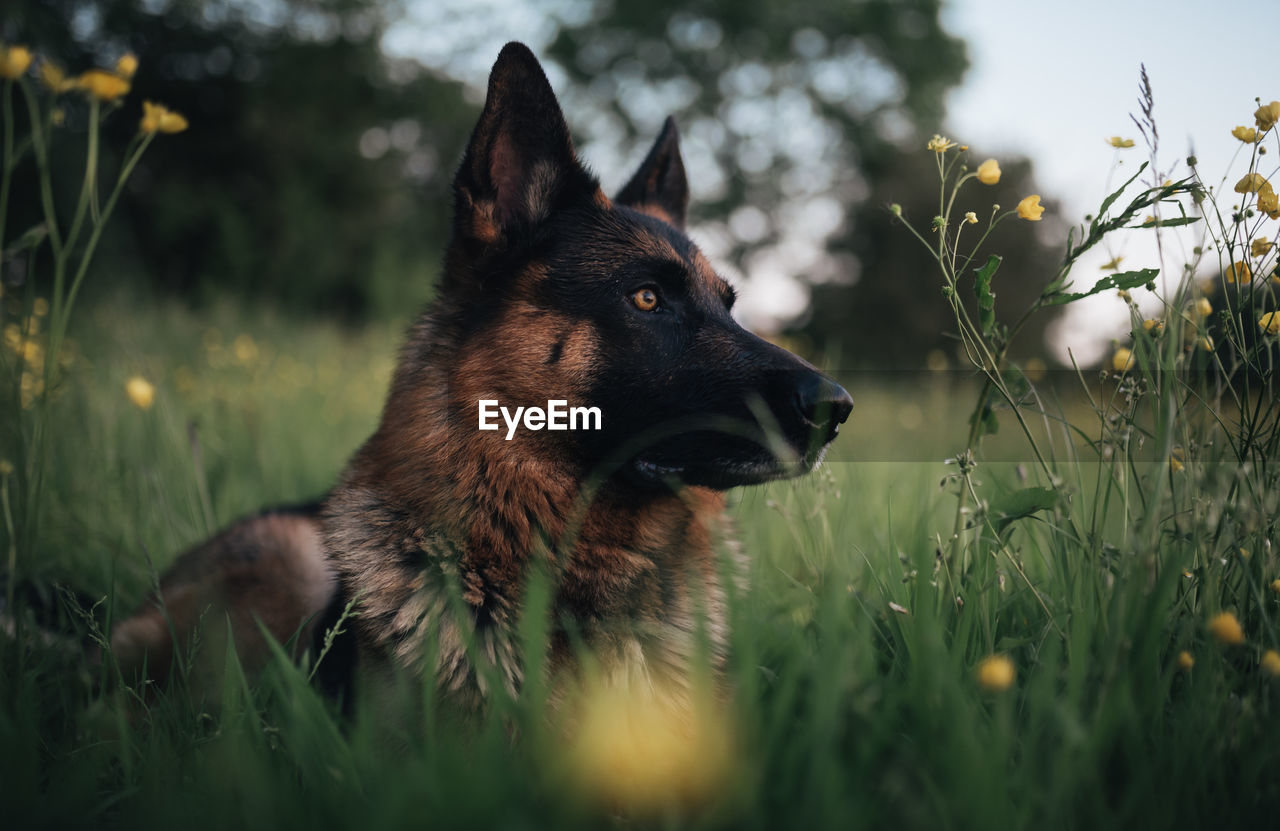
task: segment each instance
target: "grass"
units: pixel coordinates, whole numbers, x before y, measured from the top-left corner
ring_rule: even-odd
[[[584,797],[570,757],[528,702],[500,702],[490,719],[464,726],[432,713],[390,748],[372,718],[344,719],[284,660],[251,684],[238,673],[232,653],[218,703],[182,686],[141,703],[126,694],[94,695],[82,667],[54,647],[0,641],[0,822],[6,827],[496,827],[921,828],[1230,827],[1268,823],[1280,806],[1274,739],[1280,729],[1280,681],[1258,668],[1261,650],[1276,646],[1275,553],[1256,540],[1243,558],[1234,537],[1207,538],[1193,525],[1164,524],[1159,547],[1137,545],[1123,506],[1170,472],[1165,465],[1134,466],[1122,482],[1100,462],[1074,464],[1069,503],[1010,523],[998,538],[978,533],[961,563],[944,563],[955,506],[953,467],[920,459],[919,435],[898,422],[905,407],[924,412],[923,430],[961,447],[966,424],[941,417],[935,401],[875,387],[853,392],[873,406],[856,409],[836,461],[807,479],[734,492],[731,507],[750,558],[749,591],[732,600],[734,708],[726,716],[731,750],[714,800],[647,813],[620,813]],[[197,315],[178,305],[115,297],[85,308],[70,332],[75,359],[51,406],[54,446],[38,548],[22,573],[42,586],[59,579],[104,602],[93,614],[100,626],[130,609],[175,553],[241,513],[322,494],[376,421],[399,337],[397,326],[358,332],[228,307]],[[1170,487],[1193,508],[1210,511],[1233,479],[1227,465]],[[976,495],[991,507],[1024,485],[1016,462],[980,465]],[[1245,625],[1245,644],[1221,645],[1204,629],[1207,617],[1230,607]],[[1017,675],[1009,689],[984,689],[975,667],[993,653],[1011,658]],[[124,395],[124,379],[137,373],[156,383],[155,405],[141,411]],[[1183,649],[1195,659],[1190,672],[1177,665]]]

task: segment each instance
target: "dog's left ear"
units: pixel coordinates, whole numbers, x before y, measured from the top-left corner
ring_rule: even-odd
[[[689,197],[687,179],[679,147],[679,135],[673,118],[668,117],[657,140],[632,178],[617,194],[616,203],[657,215],[679,229],[684,229]]]
[[[577,160],[568,126],[551,87],[535,55],[522,43],[511,42],[502,49],[491,72],[484,109],[473,132],[454,181],[456,205],[456,231],[463,237],[486,245],[505,240],[544,221],[553,210],[582,199],[591,199],[599,185]]]

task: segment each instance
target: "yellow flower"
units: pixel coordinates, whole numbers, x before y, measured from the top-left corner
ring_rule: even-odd
[[[1256,125],[1260,130],[1265,131],[1270,130],[1280,119],[1280,101],[1273,101],[1268,104],[1260,106],[1254,113]]]
[[[1259,192],[1263,186],[1267,184],[1267,179],[1257,172],[1251,172],[1240,179],[1234,187],[1235,192],[1243,194]]]
[[[977,224],[979,220],[974,212],[970,211],[965,213],[964,217],[964,221],[970,224]]]
[[[1045,209],[1040,204],[1040,195],[1030,195],[1021,200],[1016,209],[1019,216],[1024,219],[1031,221],[1039,221]]]
[[[1194,667],[1194,659],[1189,652],[1184,650],[1180,652],[1177,658],[1178,667],[1182,670],[1188,672]]]
[[[1130,349],[1122,347],[1116,350],[1111,359],[1111,365],[1114,371],[1120,373],[1126,372],[1134,367],[1135,363],[1135,359]]]
[[[1124,258],[1123,256],[1117,256],[1100,266],[1100,270],[1107,271],[1113,271],[1119,268],[1120,265]]]
[[[1246,283],[1250,281],[1252,277],[1251,271],[1247,263],[1243,262],[1233,262],[1225,269],[1223,273],[1225,281],[1229,283]]]
[[[136,72],[139,64],[138,59],[134,54],[130,52],[120,57],[116,64],[115,71],[121,77],[127,79],[132,79]]]
[[[1207,626],[1210,634],[1222,644],[1227,645],[1238,645],[1244,643],[1245,637],[1242,627],[1235,616],[1229,612],[1222,612],[1209,620]]]
[[[1260,329],[1264,334],[1273,335],[1280,335],[1280,312],[1272,311],[1258,317],[1258,324]]]
[[[147,410],[151,408],[154,402],[155,388],[150,382],[139,376],[133,376],[126,381],[125,388],[126,395],[134,405],[143,410]]]
[[[48,59],[43,59],[39,71],[40,80],[53,94],[59,94],[70,91],[76,87],[76,79],[69,79],[61,67]]]
[[[1163,320],[1151,318],[1143,321],[1143,327],[1144,331],[1156,333],[1157,334],[1163,331],[1164,325]]]
[[[131,88],[127,80],[109,71],[98,69],[90,69],[81,75],[77,81],[77,87],[90,96],[99,100],[109,102],[117,100],[127,94]]]
[[[1169,462],[1170,472],[1174,474],[1184,471],[1184,462],[1176,455],[1171,455]],[[1184,576],[1190,577],[1190,574],[1185,574]]]
[[[939,153],[943,153],[956,146],[956,143],[939,134],[935,134],[927,145],[927,149]]]
[[[980,686],[985,690],[991,692],[1001,692],[1010,688],[1014,683],[1016,676],[1016,669],[1013,663],[1006,657],[1002,655],[992,655],[983,659],[977,666],[977,679]]]
[[[1260,667],[1268,674],[1272,676],[1280,676],[1280,653],[1273,649],[1267,649],[1260,660]]]
[[[32,61],[32,54],[25,46],[8,46],[0,45],[0,77],[11,80],[19,78],[26,72]]]
[[[172,111],[161,105],[148,101],[143,101],[144,115],[140,122],[140,131],[145,134],[158,132],[165,133],[177,133],[186,130],[189,125],[186,119],[179,113]]]
[[[1254,128],[1243,126],[1237,126],[1231,132],[1232,136],[1245,143],[1254,143],[1259,142],[1260,138],[1257,132]]]
[[[1280,594],[1280,578],[1276,578],[1271,582],[1270,587],[1273,593]]]
[[[988,185],[994,185],[998,183],[1000,179],[1001,173],[998,163],[995,159],[987,159],[978,166],[976,173],[978,180],[982,183]]]
[[[1113,136],[1106,140],[1112,147],[1121,149],[1134,147],[1134,141],[1130,139],[1124,139],[1119,136]]]
[[[1208,352],[1214,350],[1214,341],[1209,335],[1205,335],[1198,339],[1197,344],[1200,349]]]
[[[1273,248],[1274,244],[1271,240],[1259,238],[1253,240],[1250,247],[1251,255],[1256,258],[1260,258],[1264,256]]]
[[[1258,210],[1266,214],[1272,219],[1280,219],[1280,199],[1268,181],[1258,192],[1257,203]]]
[[[1207,317],[1212,314],[1213,309],[1211,303],[1204,297],[1198,299],[1195,305],[1195,312],[1201,317]]]

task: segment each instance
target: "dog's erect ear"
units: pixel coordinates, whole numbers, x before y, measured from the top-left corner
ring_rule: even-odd
[[[685,171],[679,148],[679,135],[673,119],[668,117],[657,140],[632,178],[620,191],[614,201],[618,204],[657,214],[677,228],[684,229],[689,195]]]
[[[457,230],[464,236],[487,244],[509,237],[513,229],[535,226],[557,208],[578,199],[591,198],[599,186],[577,160],[566,121],[545,74],[533,53],[523,44],[511,42],[502,49],[491,72],[484,110],[473,132],[454,182]]]

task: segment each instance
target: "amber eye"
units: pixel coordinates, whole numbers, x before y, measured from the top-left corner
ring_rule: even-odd
[[[636,308],[642,311],[647,312],[653,311],[658,307],[659,303],[658,297],[655,291],[650,288],[642,288],[632,293],[630,297],[631,301]]]

